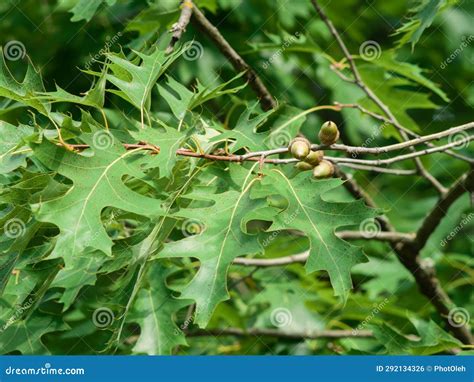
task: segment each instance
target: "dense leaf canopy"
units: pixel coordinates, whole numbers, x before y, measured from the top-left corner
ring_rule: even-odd
[[[0,3],[0,350],[2,354],[440,354],[473,352],[469,323],[474,314],[473,226],[472,123],[474,100],[474,37],[472,33],[473,2],[452,0],[376,1],[168,0],[49,0],[44,2],[7,0]],[[306,137],[335,167],[334,177],[316,180],[309,171],[298,171],[287,148],[295,137]],[[318,130],[329,119],[339,126],[340,140],[327,148],[319,145]],[[400,150],[384,147],[412,140]],[[442,133],[457,125],[456,134]],[[433,139],[418,140],[433,133]]]

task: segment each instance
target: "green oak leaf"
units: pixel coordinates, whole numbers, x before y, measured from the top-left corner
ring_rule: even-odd
[[[399,61],[396,58],[396,54],[394,50],[390,50],[390,51],[382,53],[380,57],[372,61],[373,64],[400,75],[427,88],[440,97],[446,102],[449,102],[450,100],[446,93],[438,87],[439,86],[423,75],[424,70],[417,65]]]
[[[420,130],[415,120],[411,117],[409,112],[414,109],[436,109],[438,106],[430,100],[430,94],[412,90],[409,87],[414,85],[411,80],[404,78],[390,77],[387,79],[385,70],[379,67],[375,67],[371,65],[361,65],[359,70],[364,81],[375,93],[390,109],[400,123],[411,130],[416,131]],[[373,102],[365,97],[357,103],[370,109],[380,113],[379,109],[373,106]]]
[[[228,148],[233,152],[237,151],[243,148],[247,148],[251,151],[257,151],[264,147],[264,142],[268,135],[266,132],[261,133],[257,132],[258,128],[266,122],[268,118],[275,110],[271,110],[263,113],[259,111],[259,104],[257,102],[247,107],[240,116],[234,128],[230,130],[223,130],[221,134],[211,140],[211,142],[219,142],[227,140],[231,140],[232,142]]]
[[[103,108],[105,100],[106,78],[104,72],[99,75],[97,82],[82,96],[78,96],[70,93],[60,87],[56,83],[56,90],[53,92],[38,92],[37,99],[44,100],[53,103],[58,103],[60,102],[77,104],[85,106],[90,106],[99,109]]]
[[[75,0],[73,4],[75,5],[71,7],[70,12],[74,14],[71,19],[72,22],[82,21],[80,20],[90,21],[97,11],[101,5],[105,3],[109,6],[115,5],[116,0]],[[67,5],[71,6],[70,2],[67,3]]]
[[[21,149],[24,145],[23,138],[30,136],[33,132],[33,128],[31,126],[25,125],[14,126],[4,121],[0,121],[0,174],[6,174],[25,164],[25,159],[28,154],[29,149]]]
[[[269,307],[261,311],[254,325],[256,327],[272,328],[279,327],[283,331],[288,333],[295,332],[305,332],[309,333],[324,329],[324,320],[317,312],[309,310],[307,305],[308,301],[315,300],[316,296],[311,291],[306,289],[301,286],[299,281],[292,280],[288,281],[275,280],[275,275],[266,275],[261,281],[265,288],[249,301],[252,304],[265,304]]]
[[[362,287],[366,292],[369,298],[374,299],[383,294],[395,294],[400,287],[401,283],[408,280],[412,281],[413,277],[396,258],[388,258],[383,260],[374,257],[367,263],[356,265],[353,270],[353,274],[361,274],[372,279],[365,281]]]
[[[182,120],[184,118],[186,111],[190,110],[191,103],[194,96],[194,92],[188,89],[188,88],[177,81],[170,76],[166,76],[167,80],[166,86],[157,85],[159,90],[160,95],[163,97],[168,104],[173,114],[178,120]],[[168,90],[168,88],[172,90],[172,92]]]
[[[408,42],[411,43],[412,50],[425,30],[430,27],[433,21],[440,11],[441,11],[450,3],[455,3],[451,0],[450,1],[444,0],[418,0],[413,8],[409,9],[412,16],[409,20],[396,30],[395,35],[402,35],[399,41],[399,46],[403,45]]]
[[[190,305],[190,301],[187,301],[173,297],[171,290],[167,287],[166,278],[175,271],[166,267],[159,262],[163,260],[155,260],[148,268],[145,276],[144,287],[140,289],[136,297],[132,311],[127,321],[136,322],[140,325],[141,329],[140,335],[133,349],[135,353],[154,355],[171,355],[174,347],[187,344],[183,333],[176,325],[173,320],[173,315],[179,310],[185,306]]]
[[[141,123],[144,127],[144,116],[149,113],[151,102],[151,92],[158,79],[177,58],[181,55],[182,51],[178,49],[169,54],[155,46],[151,53],[147,54],[136,51],[133,52],[138,56],[134,63],[129,61],[121,55],[112,53],[107,54],[107,58],[111,61],[108,66],[112,72],[106,75],[108,81],[115,85],[120,90],[108,90],[111,92],[118,95],[139,109],[141,114]]]
[[[69,327],[63,323],[60,319],[54,316],[50,316],[35,314],[26,321],[16,322],[3,330],[0,336],[0,347],[3,354],[15,351],[20,351],[22,354],[31,355],[51,354],[42,341],[42,337],[46,334],[53,332],[66,330]]]
[[[205,86],[198,80],[197,81],[194,91],[190,90],[170,76],[167,76],[167,86],[158,85],[158,87],[160,94],[166,101],[170,107],[175,117],[180,120],[184,118],[186,111],[190,111],[202,104],[208,101],[222,96],[226,94],[234,94],[245,87],[246,84],[234,87],[230,87],[230,85],[245,74],[241,73],[230,80],[215,87]],[[172,90],[173,92],[169,91],[167,87]]]
[[[19,351],[25,354],[49,354],[48,350],[41,340],[42,335],[52,332],[67,329],[66,325],[56,316],[45,315],[36,309],[44,299],[54,279],[61,267],[63,261],[57,259],[38,262],[33,265],[23,265],[17,278],[11,278],[0,301],[0,348],[3,354],[15,351]]]
[[[60,197],[35,204],[37,220],[51,222],[59,227],[61,232],[57,240],[55,255],[68,257],[80,252],[89,247],[100,250],[110,255],[111,251],[112,241],[105,230],[101,221],[101,211],[108,206],[117,208],[148,217],[158,217],[162,212],[160,201],[142,195],[133,191],[124,184],[123,177],[128,175],[140,178],[143,174],[140,168],[141,160],[131,160],[138,149],[126,151],[122,146],[111,134],[104,131],[99,131],[94,134],[85,134],[80,137],[94,149],[94,156],[89,156],[73,153],[46,140],[39,145],[33,146],[35,157],[50,169],[72,180],[73,184],[65,194]]]
[[[50,109],[49,105],[45,104],[40,100],[35,97],[37,92],[44,92],[44,85],[40,74],[36,71],[28,56],[27,59],[27,71],[22,81],[18,82],[11,73],[6,65],[3,51],[0,47],[0,53],[1,57],[0,62],[0,96],[17,101],[27,106],[33,107],[41,113],[45,115],[49,113]]]
[[[257,196],[279,195],[287,199],[288,205],[284,210],[275,215],[269,231],[273,231],[294,229],[302,231],[308,238],[310,243],[309,255],[306,265],[307,272],[313,272],[319,270],[327,271],[336,295],[341,297],[345,301],[352,286],[351,277],[351,268],[355,265],[366,261],[366,258],[359,247],[354,246],[336,236],[335,231],[339,227],[359,224],[366,219],[374,218],[376,211],[365,206],[362,201],[346,202],[327,202],[323,196],[331,190],[341,186],[343,182],[339,179],[332,179],[315,181],[306,173],[300,173],[291,179],[278,169],[273,169],[266,172],[260,187],[253,190]],[[252,215],[253,219],[259,216]]]
[[[195,323],[201,327],[205,327],[218,303],[229,298],[226,286],[227,273],[230,265],[236,257],[261,251],[261,246],[257,241],[256,236],[246,233],[245,224],[247,213],[258,208],[264,203],[262,199],[250,199],[249,191],[254,184],[259,181],[257,177],[252,179],[250,172],[240,191],[231,190],[218,194],[213,194],[197,191],[185,197],[188,198],[205,200],[214,202],[210,207],[188,208],[180,211],[175,215],[187,219],[184,223],[184,230],[188,226],[197,225],[202,227],[202,232],[178,241],[166,244],[158,257],[186,257],[197,258],[201,261],[198,272],[182,292],[181,298],[196,300],[196,312]]]
[[[100,268],[108,258],[104,254],[99,251],[85,251],[70,258],[63,268],[59,272],[51,286],[56,287],[63,288],[64,292],[58,301],[63,304],[63,310],[67,310],[72,304],[82,288],[88,285],[94,285]]]
[[[232,152],[245,148],[251,151],[258,151],[264,149],[276,149],[289,144],[291,140],[295,137],[306,120],[307,111],[303,111],[298,108],[286,105],[282,105],[277,109],[262,113],[258,108],[258,103],[254,103],[246,108],[239,117],[235,127],[231,130],[220,128],[221,134],[211,139],[210,142],[220,142],[228,139],[232,142],[229,147]],[[272,121],[267,124],[272,126],[264,131],[258,131],[267,121],[271,117]]]
[[[41,224],[31,218],[31,210],[29,205],[39,193],[44,194],[52,179],[48,174],[40,173],[31,173],[25,170],[20,180],[11,184],[6,188],[0,189],[0,204],[7,204],[12,207],[0,216],[0,296],[2,294],[7,282],[12,275],[12,272],[19,262],[27,262],[31,260],[25,252],[30,241],[38,235],[38,229]]]
[[[129,131],[133,138],[141,142],[145,142],[159,147],[160,151],[157,155],[149,156],[146,160],[145,168],[153,168],[158,167],[160,170],[160,178],[170,176],[175,165],[178,159],[176,152],[182,145],[186,137],[184,133],[165,125],[162,125],[161,129],[150,128],[138,129]]]
[[[429,355],[460,347],[462,346],[461,342],[445,331],[434,322],[430,321],[426,322],[418,319],[411,319],[421,339],[414,340],[400,333],[397,329],[386,323],[379,325],[371,325],[374,335],[383,345],[390,355],[404,354],[419,355]]]

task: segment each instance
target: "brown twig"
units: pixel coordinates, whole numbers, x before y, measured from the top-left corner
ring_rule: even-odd
[[[193,11],[194,4],[192,0],[183,0],[181,6],[181,11],[180,16],[178,20],[172,27],[170,31],[172,33],[172,37],[170,42],[167,48],[166,53],[171,53],[174,49],[175,44],[178,42],[182,35],[185,31],[190,21]]]
[[[333,160],[337,162],[344,163],[349,163],[371,165],[375,166],[388,165],[393,163],[410,159],[434,153],[441,152],[453,147],[459,146],[459,142],[452,142],[445,145],[433,147],[431,148],[412,152],[408,154],[401,155],[386,159],[380,159],[370,160],[364,159],[342,158],[337,158],[327,157],[327,159]],[[466,137],[466,143],[474,140],[474,136]]]
[[[338,102],[334,102],[335,105],[341,108],[351,108],[358,109],[361,113],[366,114],[384,123],[384,124],[388,124],[393,125],[391,121],[386,117],[379,114],[373,112],[365,108],[358,104],[343,104]],[[443,153],[472,164],[474,164],[474,159],[452,151],[453,150],[447,150],[442,152]],[[415,138],[420,138],[420,135],[406,128],[399,124],[398,128],[404,131],[409,135]],[[430,147],[437,147],[430,142],[425,142],[426,145]]]
[[[250,66],[233,48],[222,35],[218,29],[211,23],[199,9],[195,6],[194,8],[192,22],[206,34],[214,43],[221,52],[229,61],[237,72],[245,72],[246,79],[259,98],[261,105],[264,110],[269,110],[274,108],[278,105],[258,75]]]
[[[366,165],[346,163],[337,163],[337,166],[352,168],[358,170],[388,174],[400,176],[409,176],[418,175],[418,172],[415,170],[393,169],[389,168],[381,167]]]
[[[440,223],[441,221],[446,215],[451,205],[462,195],[466,192],[474,193],[474,170],[471,169],[468,173],[464,174],[448,191],[437,203],[425,219],[417,233],[413,246],[418,252],[424,247],[432,233]]]
[[[364,83],[356,66],[353,58],[336,29],[323,10],[319,5],[317,0],[311,0],[312,3],[316,11],[328,28],[330,32],[336,40],[344,55],[348,61],[352,72],[354,76],[354,82],[383,112],[397,129],[400,135],[405,141],[409,139],[404,129],[400,129],[400,124],[387,105],[385,105],[371,89]],[[414,162],[421,176],[427,179],[436,189],[442,195],[446,192],[446,188],[425,169],[420,159],[414,156]],[[410,147],[411,152],[415,150]]]
[[[473,339],[470,331],[467,325],[460,326],[452,322],[448,319],[450,310],[455,306],[441,286],[434,269],[426,265],[420,257],[419,254],[418,246],[411,243],[391,243],[392,248],[399,260],[414,277],[417,285],[420,291],[436,309],[448,327],[455,336],[465,344],[474,344]],[[363,199],[369,207],[378,208],[372,199],[358,184],[355,180],[338,170],[338,175],[342,177],[345,181],[344,185],[349,192],[357,199]],[[380,224],[382,231],[391,232],[396,231],[384,214],[376,218]],[[454,194],[451,190],[443,200],[452,199],[448,196]]]
[[[414,240],[416,234],[410,234],[394,232],[380,232],[368,234],[364,232],[354,231],[343,231],[335,233],[339,238],[347,240],[370,240],[383,241],[395,243],[407,242],[408,243]],[[306,251],[299,254],[286,256],[277,258],[251,258],[239,257],[234,260],[233,264],[238,265],[248,266],[269,267],[286,265],[296,263],[305,263],[309,255],[309,251]]]
[[[350,146],[342,144],[334,144],[330,146],[326,146],[319,144],[314,144],[311,146],[312,150],[331,150],[344,152],[355,155],[364,154],[378,155],[425,143],[430,140],[435,140],[474,128],[474,122],[463,125],[457,126],[441,132],[390,145],[378,147],[364,147]],[[412,170],[396,170],[374,167],[393,163],[437,152],[442,152],[451,147],[459,146],[459,142],[455,141],[443,146],[437,146],[407,154],[385,159],[378,159],[374,160],[337,157],[333,157],[327,156],[327,159],[335,163],[346,166],[364,170],[389,173],[397,175],[412,175]],[[289,151],[288,147],[280,147],[281,148],[246,153],[242,155],[217,155],[205,153],[198,153],[188,149],[181,148],[176,151],[176,155],[201,158],[210,160],[236,162],[251,161],[260,161],[264,163],[281,164],[286,164],[298,162],[295,158],[285,159],[268,159],[269,156],[287,153]],[[159,146],[149,143],[143,142],[141,143],[131,144],[127,143],[123,145],[126,149],[135,149],[140,148],[144,150],[149,150],[157,154],[160,150]],[[83,144],[68,144],[66,148],[80,150],[89,148],[89,145]],[[474,136],[466,136],[465,143],[474,139]],[[65,143],[61,142],[59,143],[65,146]]]

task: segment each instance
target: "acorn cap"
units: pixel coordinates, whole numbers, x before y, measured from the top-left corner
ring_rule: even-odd
[[[313,151],[308,154],[304,160],[306,162],[314,166],[318,165],[322,160],[324,156],[324,151],[320,150],[316,151]]]
[[[312,164],[305,162],[298,162],[295,166],[298,170],[303,171],[312,170],[314,166]]]
[[[311,148],[311,144],[310,143],[307,139],[298,137],[291,141],[290,146],[289,144],[289,149],[293,157],[300,160],[304,159],[310,152]]]
[[[322,125],[318,135],[319,139],[321,143],[328,146],[334,144],[339,138],[340,134],[337,126],[334,122],[330,121],[327,121]]]
[[[313,168],[313,177],[317,179],[321,179],[331,177],[334,173],[334,166],[331,162],[324,160],[322,160],[320,164]]]
[[[288,146],[288,149],[291,150],[291,145],[295,142],[299,141],[308,143],[309,145],[310,143],[311,142],[307,139],[303,137],[295,137],[295,138],[291,140]]]

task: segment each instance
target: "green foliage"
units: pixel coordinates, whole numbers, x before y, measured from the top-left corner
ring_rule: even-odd
[[[415,5],[409,10],[412,14],[411,18],[401,27],[397,30],[396,34],[401,34],[402,36],[400,39],[399,44],[411,43],[412,49],[417,44],[425,30],[430,27],[437,15],[445,8],[450,5],[455,4],[458,0],[418,0]]]
[[[277,169],[273,169],[267,173],[259,192],[260,196],[269,195],[281,195],[286,199],[288,206],[274,218],[274,224],[268,229],[272,231],[277,230],[293,229],[303,232],[309,240],[310,251],[306,267],[309,272],[320,270],[327,271],[336,294],[346,300],[348,294],[352,287],[350,273],[352,266],[365,261],[365,257],[358,248],[340,239],[335,235],[335,231],[338,227],[345,226],[358,225],[364,220],[375,216],[375,213],[369,210],[362,201],[347,203],[325,202],[324,196],[343,182],[339,180],[330,180],[312,181],[307,173],[302,173],[290,180],[284,173]]]
[[[223,20],[218,29],[256,71],[279,102],[275,109],[263,112],[243,73],[236,73],[221,54],[191,23],[172,53],[166,53],[171,25],[179,18],[179,1],[57,0],[38,6],[37,1],[27,0],[15,7],[10,1],[0,5],[2,45],[0,65],[0,351],[6,354],[440,354],[462,347],[418,291],[413,277],[396,259],[389,244],[373,240],[342,240],[339,231],[355,230],[385,212],[399,232],[414,232],[437,198],[419,179],[347,169],[381,208],[373,210],[347,192],[341,179],[314,180],[310,171],[298,173],[292,166],[253,162],[208,161],[202,155],[235,155],[283,147],[301,133],[315,144],[322,121],[335,120],[347,145],[375,146],[398,142],[394,128],[380,127],[380,122],[349,108],[337,113],[328,107],[310,113],[311,107],[356,102],[372,111],[381,112],[359,88],[336,75],[332,67],[342,56],[309,2],[204,0],[196,2],[212,21]],[[432,133],[472,118],[473,91],[469,60],[462,54],[442,74],[424,69],[436,67],[457,47],[458,32],[446,31],[448,42],[437,23],[441,13],[467,22],[463,15],[473,7],[448,1],[423,1],[409,11],[411,19],[400,27],[406,11],[398,2],[374,1],[369,9],[365,2],[346,0],[328,6],[328,15],[343,33],[364,81],[394,113],[400,123],[415,132]],[[462,226],[452,241],[439,245],[470,212],[467,196],[457,202],[421,253],[436,268],[441,283],[455,303],[473,315],[471,225]],[[310,340],[215,338],[192,336],[198,330],[243,329],[272,329],[282,333],[309,333],[322,330],[373,330],[373,337]],[[466,165],[448,156],[424,157],[425,166],[446,185],[466,170]],[[306,262],[266,268],[237,265],[234,260],[242,257],[271,260],[308,251]],[[382,50],[378,59],[366,60],[358,53],[361,42],[377,38]],[[27,53],[23,59],[11,60],[6,53],[8,41],[23,41]],[[393,24],[391,31],[373,8],[380,8]],[[390,37],[396,27],[401,38],[396,48]],[[347,29],[347,20],[356,12],[362,17]],[[192,47],[201,49],[197,60],[188,53]],[[404,43],[419,44],[414,56]],[[37,23],[42,33],[31,33],[31,22]],[[432,47],[428,29],[437,34]],[[271,158],[290,159],[285,152]],[[347,66],[341,72],[350,77]]]

